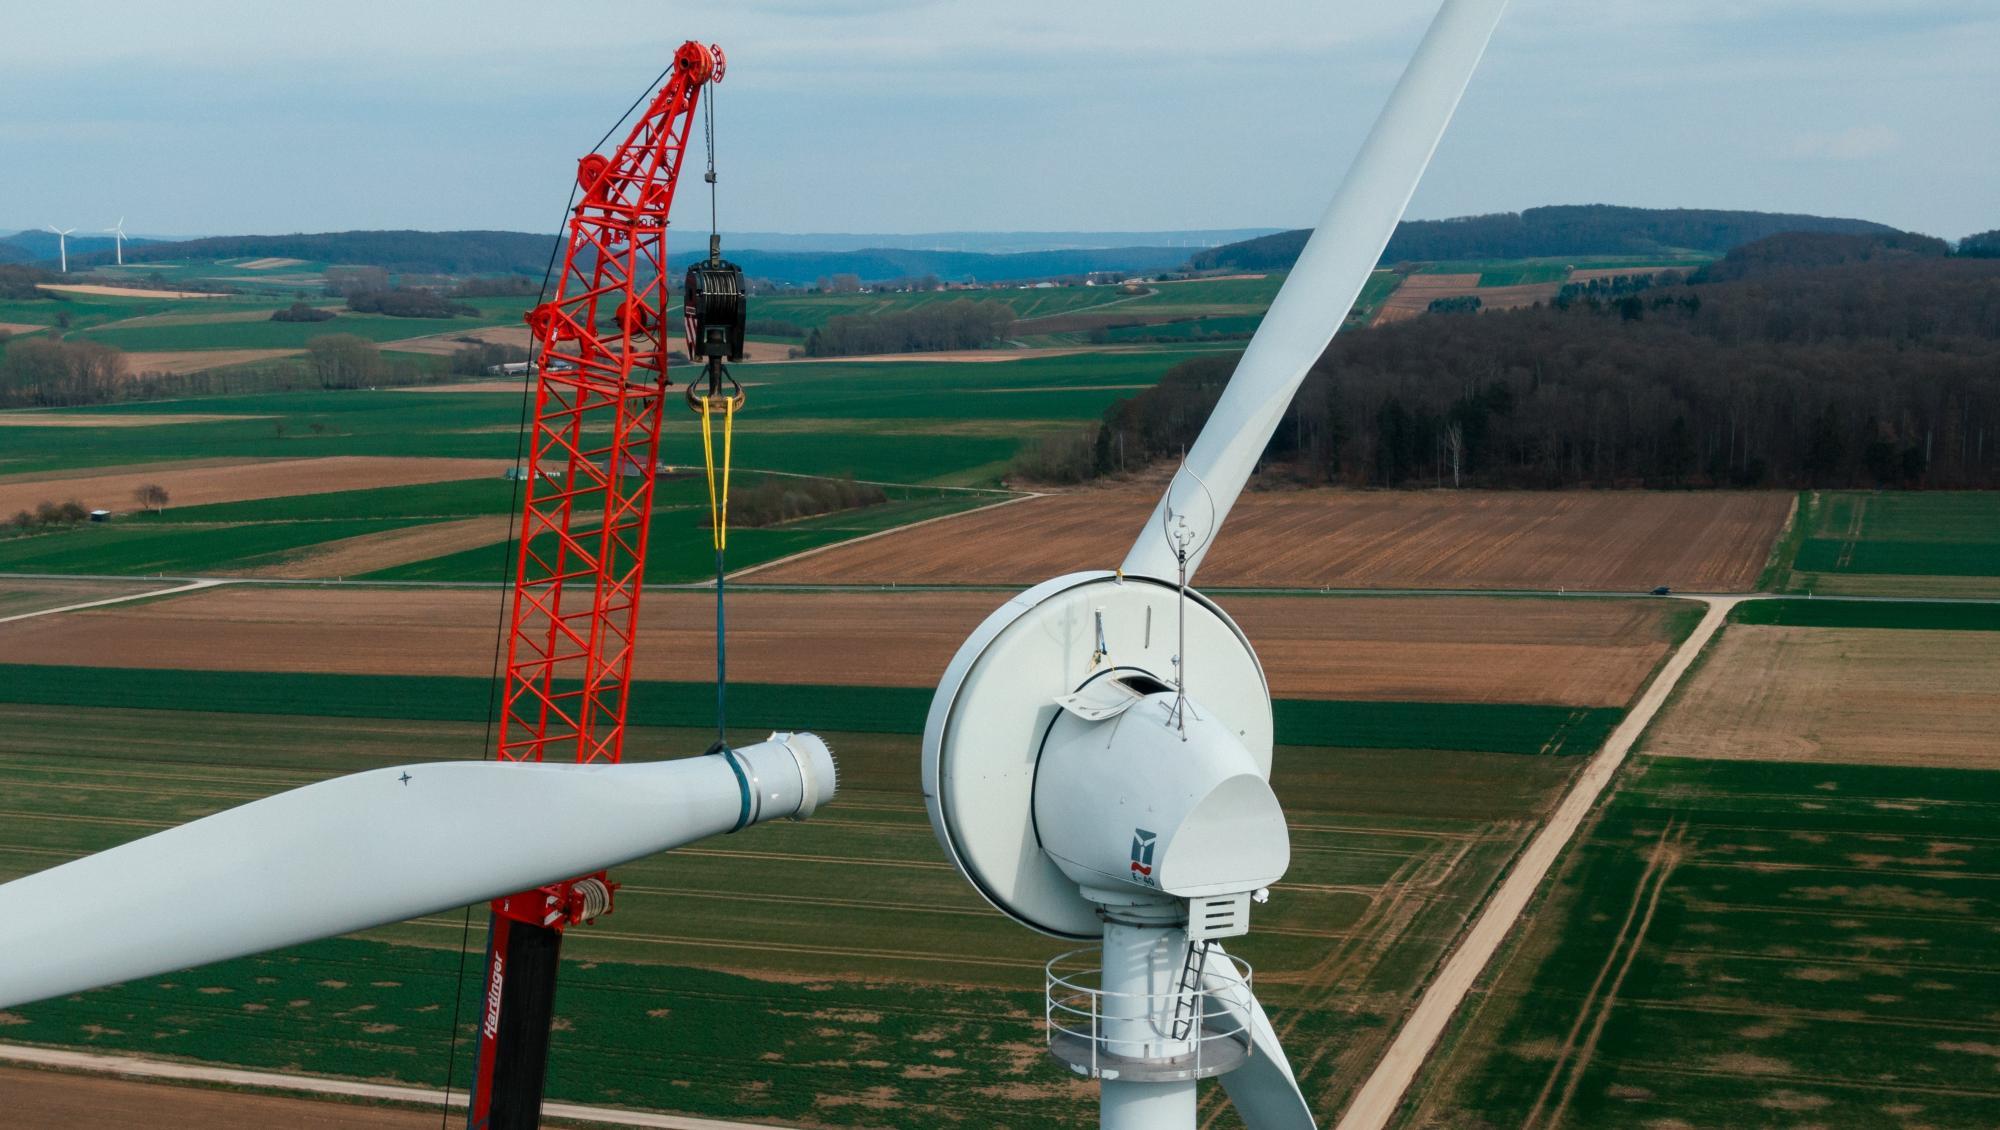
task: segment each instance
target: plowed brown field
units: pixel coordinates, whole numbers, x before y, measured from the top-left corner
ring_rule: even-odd
[[[488,515],[400,528],[318,543],[279,564],[247,571],[254,576],[319,579],[348,577],[506,541],[513,526],[508,515]]]
[[[137,375],[184,374],[232,365],[245,364],[295,355],[303,351],[294,349],[221,349],[129,352],[125,356],[127,371]]]
[[[1665,651],[1664,602],[1560,598],[1244,596],[1226,604],[1258,648],[1280,697],[1623,705]],[[494,591],[244,587],[0,625],[0,651],[19,662],[211,669],[487,676],[500,597]],[[730,671],[751,682],[929,687],[977,623],[1007,598],[998,592],[810,593],[738,592],[730,597]],[[711,672],[713,597],[697,591],[647,594],[636,678],[701,680]]]
[[[2000,680],[2000,632],[1920,630],[1840,629],[1734,625],[1728,628],[1697,674],[1665,714],[1646,747],[1648,753],[1670,756],[2000,769]]]
[[[1700,591],[1742,591],[1752,587],[1794,499],[1778,492],[1320,492],[1250,493],[1239,499],[1198,579],[1205,587],[1451,588],[1634,591],[1661,585]],[[1093,490],[1039,498],[773,564],[747,573],[756,582],[1029,584],[1067,571],[1118,566],[1158,496],[1152,490]]]
[[[142,484],[155,483],[168,490],[173,507],[497,476],[506,468],[503,462],[482,459],[338,456],[239,463],[155,464],[99,469],[83,475],[17,475],[0,478],[0,514],[34,508],[39,502],[75,500],[85,505],[123,511],[137,508],[133,493]]]
[[[100,1130],[111,1127],[198,1127],[204,1130],[263,1130],[280,1125],[323,1130],[428,1130],[439,1125],[438,1112],[305,1099],[8,1067],[0,1069],[0,1093],[6,1096],[8,1125],[54,1130]]]
[[[1480,288],[1478,274],[1419,274],[1408,275],[1378,310],[1372,324],[1377,325],[1410,319],[1426,313],[1431,302],[1443,297],[1478,296],[1483,310],[1510,309],[1552,299],[1560,289],[1560,283],[1544,283]]]

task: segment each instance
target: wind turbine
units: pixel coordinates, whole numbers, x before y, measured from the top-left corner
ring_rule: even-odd
[[[122,229],[123,217],[121,217],[113,227],[100,230],[105,233],[114,234],[116,261],[117,266],[122,266],[122,242],[126,235]]]
[[[1263,670],[1246,636],[1216,603],[1187,587],[1299,385],[1337,330],[1385,248],[1490,38],[1507,0],[1445,0],[1338,192],[1265,317],[1208,421],[1119,570],[1071,573],[1026,590],[988,617],[954,656],[935,694],[924,733],[923,785],[932,826],[949,859],[994,907],[1023,925],[1058,938],[1097,943],[1051,960],[1045,981],[1049,1053],[1077,1073],[1101,1080],[1100,1125],[1108,1130],[1191,1130],[1197,1123],[1197,1080],[1218,1076],[1249,1130],[1308,1130],[1316,1124],[1274,1029],[1252,991],[1250,965],[1226,953],[1217,940],[1248,933],[1252,904],[1263,902],[1290,862],[1284,814],[1268,783],[1273,751],[1272,706]]]
[[[66,237],[77,229],[58,229],[50,224],[45,226],[46,230],[58,235],[59,243],[60,268],[62,273],[67,273],[66,244]]]

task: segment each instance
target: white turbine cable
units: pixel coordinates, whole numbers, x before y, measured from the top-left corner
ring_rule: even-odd
[[[1352,165],[1345,180],[1266,315],[1184,464],[1208,486],[1214,500],[1216,526],[1224,521],[1302,380],[1334,335],[1373,271],[1444,131],[1506,5],[1506,0],[1446,0]],[[1179,562],[1153,531],[1159,527],[1169,503],[1165,497],[1122,564],[1122,572],[1162,579],[1175,578]],[[1192,554],[1186,566],[1191,579],[1214,540],[1212,529],[1206,543]]]

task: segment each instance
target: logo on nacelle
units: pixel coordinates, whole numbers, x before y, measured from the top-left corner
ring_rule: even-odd
[[[1154,876],[1154,858],[1157,838],[1155,833],[1141,828],[1135,828],[1131,850],[1130,872],[1133,880],[1148,886],[1158,887],[1158,883]]]

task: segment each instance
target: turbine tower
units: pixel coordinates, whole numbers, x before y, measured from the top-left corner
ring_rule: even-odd
[[[61,273],[67,273],[66,243],[66,236],[77,229],[58,229],[50,224],[45,226],[46,230],[58,235],[59,239],[59,252]]]
[[[122,242],[126,235],[122,229],[123,217],[121,217],[114,226],[100,230],[105,233],[114,235],[116,262],[117,266],[122,266]]]
[[[1182,466],[1120,568],[1059,576],[1016,596],[977,628],[948,666],[927,716],[922,763],[927,809],[944,853],[995,908],[1032,930],[1086,944],[1047,963],[1045,1013],[1049,1054],[1079,1075],[1100,1080],[1100,1125],[1107,1130],[1194,1130],[1199,1079],[1218,1077],[1249,1130],[1312,1130],[1315,1116],[1251,987],[1252,968],[1218,943],[1249,932],[1252,905],[1264,902],[1289,865],[1289,831],[1269,781],[1275,736],[1269,686],[1249,640],[1220,607],[1188,586],[1286,408],[1374,270],[1493,32],[1507,0],[1446,0],[1324,216],[1311,236]]]

